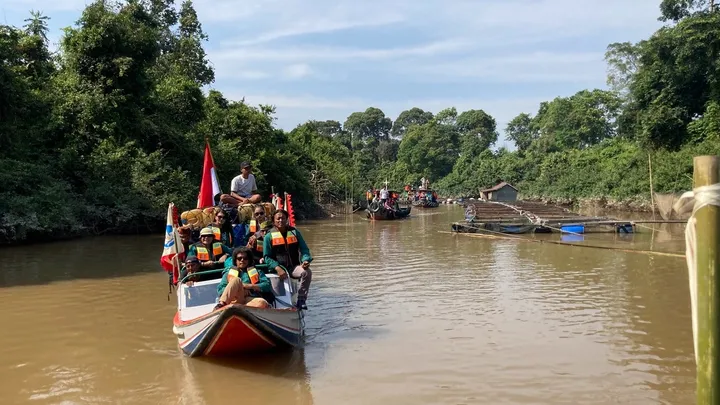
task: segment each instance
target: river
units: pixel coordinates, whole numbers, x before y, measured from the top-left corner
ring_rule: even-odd
[[[176,296],[168,300],[167,277],[158,265],[164,236],[111,236],[0,249],[0,320],[0,404],[15,404],[383,404],[694,404],[695,378],[686,265],[682,258],[443,234],[464,214],[459,206],[442,206],[433,210],[414,210],[409,220],[370,223],[360,216],[298,224],[314,254],[314,277],[306,319],[306,347],[302,351],[241,361],[215,361],[185,358],[179,351],[171,328]],[[587,234],[586,243],[683,253],[682,225],[657,226],[654,236],[647,228],[632,236]]]

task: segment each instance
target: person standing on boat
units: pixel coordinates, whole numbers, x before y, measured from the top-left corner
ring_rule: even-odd
[[[313,260],[309,249],[301,233],[295,228],[288,225],[288,213],[284,210],[277,210],[273,216],[274,227],[268,231],[270,237],[265,237],[263,247],[265,264],[276,271],[281,280],[287,278],[289,272],[290,278],[299,279],[299,286],[296,307],[300,309],[307,309],[306,302],[311,281],[312,275],[310,264]]]
[[[253,267],[254,261],[252,251],[246,247],[238,247],[232,253],[232,267],[226,270],[223,274],[221,281],[218,286],[219,301],[215,307],[216,310],[226,305],[238,303],[251,307],[260,308],[268,308],[270,305],[266,299],[262,298],[262,294],[272,294],[272,288],[268,279],[262,271]]]
[[[264,263],[264,238],[267,232],[273,226],[271,221],[266,221],[259,225],[259,229],[254,235],[250,236],[247,247],[251,249],[253,253],[255,261],[259,263]]]
[[[252,173],[252,165],[248,162],[241,162],[241,174],[232,179],[231,186],[231,194],[224,194],[219,198],[222,202],[231,206],[236,206],[244,204],[256,204],[261,201],[261,197],[258,192],[255,177]]]
[[[389,193],[387,189],[387,185],[385,185],[380,191],[380,201],[382,205],[385,205],[389,197]]]
[[[232,252],[230,248],[220,242],[215,241],[215,237],[213,229],[207,226],[200,231],[200,242],[194,244],[190,246],[187,257],[196,256],[200,262],[200,266],[204,270],[219,269],[224,268],[224,262],[226,259],[231,257]]]

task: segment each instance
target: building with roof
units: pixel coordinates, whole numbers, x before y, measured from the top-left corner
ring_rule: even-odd
[[[518,189],[508,183],[503,181],[492,187],[484,190],[480,190],[480,195],[482,200],[493,201],[516,201],[517,199]]]

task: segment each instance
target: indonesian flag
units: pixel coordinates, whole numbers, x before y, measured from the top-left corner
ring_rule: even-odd
[[[174,226],[173,216],[174,208],[174,204],[170,203],[168,208],[165,237],[164,249],[160,261],[162,267],[169,273],[175,273],[179,272],[180,265],[180,261],[184,260],[184,248],[178,237],[177,232]]]
[[[198,196],[197,208],[202,208],[211,207],[215,205],[214,197],[217,195],[222,193],[220,187],[217,177],[216,171],[209,144],[206,142],[204,157],[203,173],[200,188],[200,192]]]

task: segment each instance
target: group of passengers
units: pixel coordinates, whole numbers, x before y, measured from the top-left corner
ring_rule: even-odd
[[[378,203],[387,210],[392,211],[396,211],[399,209],[398,202],[398,197],[397,193],[391,192],[388,189],[386,184],[381,190],[369,189],[366,193],[366,198],[369,207],[373,203]]]
[[[273,296],[270,282],[262,270],[255,267],[256,262],[264,264],[268,273],[275,273],[282,281],[289,277],[299,280],[296,305],[297,309],[307,309],[306,302],[312,276],[310,264],[313,260],[309,249],[300,231],[288,224],[289,215],[287,211],[281,209],[274,212],[270,222],[263,206],[257,205],[253,212],[253,217],[250,221],[246,245],[233,248],[232,232],[227,232],[229,222],[225,210],[219,209],[216,214],[214,222],[200,230],[199,242],[193,243],[188,232],[181,232],[181,239],[186,246],[187,256],[179,278],[187,284],[218,278],[217,272],[192,275],[208,270],[223,269],[221,281],[218,290],[219,297],[216,309],[232,304],[242,304],[253,307],[268,308]],[[232,180],[231,193],[222,195],[219,200],[228,205],[257,204],[260,200],[251,165],[244,161],[241,165],[241,174]]]

